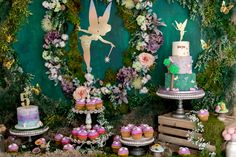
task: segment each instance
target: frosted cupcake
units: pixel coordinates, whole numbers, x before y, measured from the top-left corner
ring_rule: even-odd
[[[67,144],[63,146],[63,150],[65,151],[69,151],[74,150],[74,146],[70,144]]]
[[[102,102],[101,98],[96,97],[95,99],[94,97],[96,108],[97,109],[101,109],[103,106],[103,100]]]
[[[202,121],[208,121],[209,114],[208,110],[204,109],[203,109],[199,111],[198,112],[198,118]]]
[[[85,106],[86,102],[85,103],[85,99],[78,99],[76,100],[75,109],[78,110],[83,110]]]
[[[64,145],[69,144],[71,141],[69,137],[63,137],[61,141],[61,144]]]
[[[122,138],[129,138],[131,135],[131,129],[129,127],[123,126],[121,129],[121,134]]]
[[[118,151],[121,147],[122,146],[120,142],[116,141],[115,140],[112,144],[112,146],[111,146],[114,153],[118,153]]]
[[[71,130],[72,137],[76,139],[78,135],[78,133],[80,130],[80,128],[73,128],[72,132]]]
[[[191,155],[189,148],[185,147],[180,147],[178,153],[180,156],[184,156]]]
[[[61,134],[56,134],[54,138],[54,139],[57,145],[58,143],[58,145],[61,144],[61,141],[64,136]]]
[[[140,140],[142,137],[142,133],[143,133],[141,128],[139,127],[134,127],[132,130],[132,138],[136,140]]]
[[[77,138],[82,141],[86,141],[88,136],[88,132],[85,130],[80,130],[78,133],[78,134]]]
[[[11,153],[17,153],[19,149],[19,146],[17,144],[13,143],[9,145],[8,148],[8,152]]]
[[[114,136],[113,140],[119,142],[120,142],[120,138],[122,138],[118,135]]]
[[[140,124],[140,126],[139,127],[143,130],[150,125],[146,124]]]
[[[85,125],[81,125],[80,128],[80,130],[86,130],[86,126]]]
[[[129,153],[128,148],[124,147],[121,147],[118,151],[118,156],[124,157],[128,157]]]
[[[143,129],[144,137],[148,138],[152,138],[154,133],[154,131],[152,127],[149,126]]]
[[[95,125],[94,125],[92,129],[95,130],[97,130],[101,127],[97,124]]]
[[[97,129],[97,131],[100,135],[105,134],[106,131],[104,127],[101,127]]]
[[[88,99],[86,105],[86,109],[90,111],[92,111],[96,109],[95,101],[97,100],[92,99]]]
[[[96,130],[92,130],[88,133],[88,137],[90,140],[94,140],[99,137],[99,135],[97,131]]]
[[[128,127],[132,130],[135,126],[134,124],[128,124],[127,127]]]

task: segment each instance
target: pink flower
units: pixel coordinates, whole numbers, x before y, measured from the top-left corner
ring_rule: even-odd
[[[77,88],[76,89],[73,94],[73,98],[76,100],[81,99],[85,99],[87,97],[88,93],[87,91],[88,91],[87,87],[83,86],[81,86]]]
[[[150,67],[154,64],[155,58],[154,56],[148,53],[142,53],[137,57],[139,58],[139,62],[144,66],[145,66],[149,68]]]
[[[215,111],[216,112],[218,113],[220,111],[220,107],[218,106],[216,106]]]

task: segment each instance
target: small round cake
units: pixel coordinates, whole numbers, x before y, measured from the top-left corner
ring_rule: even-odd
[[[118,135],[114,136],[113,140],[119,142],[120,142],[120,138],[122,138]]]
[[[97,129],[97,131],[100,135],[105,134],[106,130],[104,127],[101,127]]]
[[[129,152],[128,148],[124,147],[121,147],[118,151],[118,156],[124,157],[128,157],[129,153]]]
[[[87,110],[92,111],[96,109],[95,101],[97,101],[93,99],[89,99],[88,101],[87,99],[86,108]]]
[[[78,134],[81,129],[79,128],[73,128],[72,132],[71,130],[72,137],[76,139],[78,136]]]
[[[86,141],[88,136],[88,132],[85,130],[80,130],[78,133],[78,139],[82,141]]]
[[[99,137],[99,135],[97,131],[95,130],[90,130],[89,134],[88,132],[88,137],[90,140],[94,140]]]
[[[209,114],[208,110],[204,109],[203,109],[199,111],[198,114],[198,118],[202,121],[208,121]]]
[[[54,138],[54,139],[56,143],[57,144],[61,144],[61,141],[64,136],[61,134],[56,134]]]
[[[140,140],[142,137],[142,133],[143,135],[142,129],[139,127],[134,127],[132,130],[132,138],[135,140]]]
[[[152,138],[154,133],[154,129],[151,127],[149,126],[143,129],[144,135],[144,137],[148,138]]]
[[[121,129],[121,134],[122,138],[129,138],[131,135],[131,129],[129,127],[125,126],[124,125]]]
[[[101,109],[103,106],[103,102],[101,98],[96,97],[95,99],[94,97],[96,108],[97,109]]]
[[[184,156],[191,155],[189,148],[185,147],[180,147],[178,153],[180,156]]]
[[[85,107],[85,103],[86,105],[85,99],[78,99],[77,101],[76,99],[75,109],[78,110],[83,110]]]
[[[61,141],[61,144],[64,145],[69,144],[71,141],[69,137],[63,137]]]
[[[74,146],[70,144],[67,144],[63,146],[63,150],[65,151],[69,151],[74,150]]]
[[[95,125],[94,125],[92,129],[95,130],[97,130],[101,127],[97,124]]]
[[[120,142],[117,141],[113,141],[112,146],[111,146],[114,153],[118,153],[118,151],[121,147],[122,146]]]
[[[11,153],[17,153],[19,149],[19,146],[17,144],[13,143],[9,145],[8,148],[8,152]]]

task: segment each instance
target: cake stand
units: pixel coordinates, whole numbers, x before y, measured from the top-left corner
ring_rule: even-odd
[[[136,156],[140,156],[145,154],[145,150],[141,147],[149,145],[154,142],[154,138],[143,138],[139,140],[135,140],[132,138],[121,138],[120,140],[122,144],[129,146],[135,147],[130,151],[130,154]]]
[[[26,137],[30,138],[27,140],[30,142],[32,142],[32,138],[30,137],[40,135],[46,132],[47,130],[48,132],[49,127],[45,126],[46,127],[37,128],[39,129],[27,130],[11,129],[10,130],[10,134],[21,137]]]
[[[199,89],[191,91],[171,91],[163,89],[159,89],[156,94],[160,97],[168,99],[178,100],[178,107],[176,111],[172,114],[173,117],[178,118],[185,118],[185,114],[183,106],[183,100],[187,100],[198,99],[204,97],[205,93],[202,89]]]

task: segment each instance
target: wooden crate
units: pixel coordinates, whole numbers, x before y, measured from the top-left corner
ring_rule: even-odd
[[[188,141],[186,136],[188,132],[188,130],[193,130],[195,126],[194,125],[190,120],[184,119],[178,119],[171,116],[171,113],[167,113],[169,114],[165,114],[158,117],[159,126],[158,127],[159,137],[159,141],[166,143],[168,143],[171,148],[173,148],[174,151],[177,151],[180,145],[181,146],[185,146],[190,148],[191,152],[197,152],[198,148],[197,146]],[[234,116],[226,116],[226,118],[224,122],[225,126],[229,125],[236,121],[236,117]],[[216,150],[215,146],[211,145],[209,145],[208,148],[208,150],[212,152]],[[197,136],[202,137],[202,134],[198,133]]]

